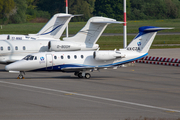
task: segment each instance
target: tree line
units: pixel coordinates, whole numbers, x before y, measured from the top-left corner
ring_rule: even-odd
[[[0,23],[2,24],[15,23],[22,23],[32,21],[38,18],[47,19],[47,20],[51,18],[54,14],[59,13],[65,13],[65,0],[0,0]],[[171,19],[180,18],[180,0],[127,0],[127,5],[126,9],[127,13],[127,18],[128,20],[151,19]],[[68,5],[69,9],[68,10],[70,14],[83,14],[83,16],[81,17],[75,17],[71,20],[73,21],[87,21],[90,17],[95,16],[101,16],[113,18],[119,20],[123,21],[123,0],[68,0]]]

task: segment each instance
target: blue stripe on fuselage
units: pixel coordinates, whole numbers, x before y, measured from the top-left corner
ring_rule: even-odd
[[[67,68],[72,67],[70,68],[76,67],[80,67],[78,68],[82,67],[82,68],[86,67],[89,68],[87,67],[97,68],[110,67],[117,66],[127,63],[137,60],[146,56],[147,55],[149,54],[147,53],[139,57],[133,59],[127,60],[124,61],[111,64],[96,66],[87,65],[81,64],[65,64],[53,66],[53,68],[54,69],[50,70],[48,69],[52,68],[52,66],[45,68],[47,67],[43,68],[34,70],[31,71],[64,71],[60,69],[64,68]],[[74,71],[76,71],[75,69]]]

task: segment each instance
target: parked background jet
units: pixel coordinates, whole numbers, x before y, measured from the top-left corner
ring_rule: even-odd
[[[119,22],[114,19],[103,17],[94,17],[90,18],[86,25],[78,32],[75,36],[67,38],[64,38],[63,41],[56,39],[60,36],[56,37],[54,33],[62,34],[68,22],[64,17],[63,20],[58,20],[60,19],[59,17],[57,21],[65,21],[66,25],[60,26],[62,23],[57,22],[59,27],[60,28],[56,29],[58,27],[51,28],[51,30],[46,31],[44,27],[38,34],[34,35],[34,36],[38,37],[38,35],[43,36],[45,36],[49,39],[40,39],[40,38],[32,40],[0,40],[0,63],[8,63],[16,61],[21,59],[27,55],[33,53],[49,51],[65,51],[90,50],[94,50],[98,48],[100,46],[97,44],[95,44],[108,24],[113,23],[122,23],[124,22]],[[48,22],[48,26],[50,26]]]
[[[77,16],[79,15],[74,15],[62,13],[57,13],[59,14],[55,14],[47,23],[37,34],[20,35],[6,34],[0,35],[0,40],[40,40],[38,39],[42,40],[55,39],[59,40],[59,39],[63,33],[68,24],[72,17]]]
[[[94,51],[84,51],[56,52],[44,52],[32,54],[27,56],[22,60],[13,63],[6,66],[5,69],[10,72],[18,72],[20,73],[18,77],[19,79],[23,78],[23,73],[27,71],[53,71],[70,72],[74,72],[74,75],[78,76],[79,78],[86,77],[84,78],[89,78],[92,76],[88,73],[85,72],[89,70],[91,71],[104,68],[112,68],[110,67],[116,68],[121,65],[127,63],[134,61],[143,57],[147,55],[151,45],[156,35],[157,31],[168,29],[172,29],[170,28],[164,28],[148,26],[144,26],[139,28],[139,32],[138,34],[127,47],[126,49],[122,49],[111,51],[102,51],[98,50]]]

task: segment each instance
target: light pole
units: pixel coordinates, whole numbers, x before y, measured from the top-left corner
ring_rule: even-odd
[[[126,22],[126,0],[124,0],[124,48],[126,48],[127,44],[127,35]]]
[[[68,14],[68,0],[66,0],[66,14]],[[68,25],[67,23],[66,32],[66,37],[68,37]]]

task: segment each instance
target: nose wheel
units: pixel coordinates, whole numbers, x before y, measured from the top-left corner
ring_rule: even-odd
[[[19,77],[18,75],[17,79],[24,79],[23,73],[25,76],[25,72],[20,72]]]

